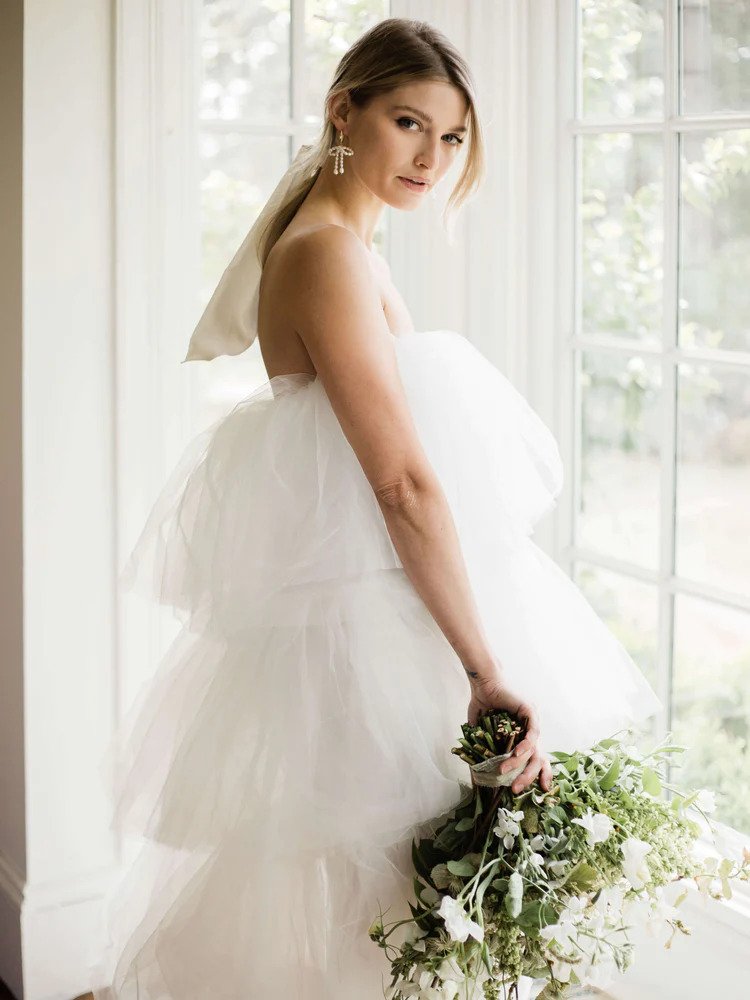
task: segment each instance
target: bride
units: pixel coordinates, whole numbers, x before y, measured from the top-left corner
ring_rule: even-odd
[[[482,133],[470,69],[448,38],[424,22],[391,18],[367,31],[342,57],[325,99],[325,126],[317,143],[302,147],[223,276],[191,339],[186,361],[240,353],[257,337],[269,380],[190,444],[157,499],[124,571],[122,583],[175,610],[183,627],[127,715],[105,761],[113,802],[112,826],[140,837],[139,852],[105,902],[105,936],[92,947],[92,987],[95,1000],[376,1000],[390,984],[390,964],[366,933],[380,909],[392,920],[408,915],[412,840],[458,803],[469,780],[464,764],[451,753],[463,723],[496,706],[525,717],[528,733],[505,766],[519,772],[511,787],[550,786],[549,751],[584,746],[650,716],[660,703],[628,655],[569,578],[530,538],[535,522],[553,507],[562,487],[561,459],[553,435],[511,384],[456,330],[417,331],[372,238],[385,205],[411,212],[459,160],[463,161],[447,206],[453,212],[475,191],[483,171]],[[429,247],[415,248],[429,269]]]

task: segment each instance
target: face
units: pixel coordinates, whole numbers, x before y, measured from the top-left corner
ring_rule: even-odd
[[[346,120],[332,115],[333,122],[344,131],[344,144],[355,149],[355,155],[346,159],[345,170],[354,173],[359,181],[384,202],[396,208],[408,210],[415,208],[448,170],[458,155],[465,137],[468,124],[468,104],[462,92],[453,85],[442,81],[421,81],[399,87],[375,98],[363,109],[349,104]],[[423,185],[411,184],[405,178],[413,178],[424,181]]]

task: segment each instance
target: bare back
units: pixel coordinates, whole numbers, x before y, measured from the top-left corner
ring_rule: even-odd
[[[295,227],[293,221],[273,247],[264,266],[260,289],[258,323],[258,339],[264,364],[269,378],[285,374],[303,372],[315,374],[316,369],[292,318],[289,306],[293,299],[294,288],[300,277],[289,267],[287,249],[298,236],[317,227],[308,225]],[[387,261],[377,252],[371,251],[372,272],[387,325],[393,336],[413,330],[414,325],[406,304],[393,282]]]

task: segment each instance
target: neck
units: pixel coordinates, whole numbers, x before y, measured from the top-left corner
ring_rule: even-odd
[[[310,191],[294,217],[304,223],[325,222],[336,224],[350,230],[372,251],[372,240],[385,203],[365,187],[358,179],[346,162],[343,174],[333,175],[333,161],[326,163],[320,171]]]

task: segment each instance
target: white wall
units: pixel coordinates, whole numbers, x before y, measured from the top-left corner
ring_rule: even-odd
[[[17,994],[33,998],[69,997],[78,992],[82,927],[114,858],[111,838],[106,834],[106,806],[99,785],[97,758],[112,721],[114,625],[113,558],[113,415],[112,18],[110,0],[28,0],[23,6],[23,37],[20,1],[2,6],[3,141],[2,172],[4,203],[17,199],[1,238],[4,336],[2,374],[3,534],[3,663],[2,754],[3,808],[0,820],[0,912],[5,916],[0,948],[0,974]],[[18,76],[23,38],[23,258],[19,252],[18,124],[22,113]],[[23,712],[21,704],[21,593],[23,597]],[[20,463],[19,415],[22,398],[23,470]],[[21,914],[13,888],[25,884]],[[23,563],[20,550],[21,494],[23,498]],[[23,332],[18,294],[21,259]],[[15,909],[15,926],[6,919]]]
[[[0,568],[0,768],[0,976],[17,985],[20,980],[20,929],[18,915],[26,869],[23,702],[22,531],[21,365],[22,359],[22,234],[21,230],[23,22],[21,0],[9,0],[0,7],[0,163],[0,324],[2,359],[0,366]]]

